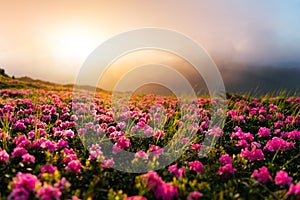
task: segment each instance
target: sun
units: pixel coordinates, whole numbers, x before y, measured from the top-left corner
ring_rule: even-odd
[[[101,38],[90,31],[88,31],[84,29],[80,29],[78,28],[76,29],[72,28],[74,29],[61,30],[54,33],[52,33],[52,37],[51,44],[50,44],[52,47],[53,53],[57,58],[68,61],[71,60],[79,60],[81,61],[87,58],[88,56],[101,42],[100,43]]]

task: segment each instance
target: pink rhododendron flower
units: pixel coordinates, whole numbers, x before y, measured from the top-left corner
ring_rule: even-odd
[[[57,144],[57,148],[61,149],[69,146],[68,143],[69,142],[62,139],[59,139],[58,143]]]
[[[278,172],[277,173],[275,177],[275,183],[278,185],[290,185],[293,179],[293,178],[288,176],[288,173],[282,170]]]
[[[30,144],[30,142],[25,135],[21,135],[17,137],[13,140],[14,141],[12,142],[16,144],[16,146],[21,147],[25,147]]]
[[[224,134],[222,129],[216,126],[213,127],[206,132],[207,135],[219,137],[223,136],[223,134]]]
[[[69,138],[73,138],[74,136],[74,132],[70,129],[68,130],[66,130],[63,135],[65,136],[63,137]]]
[[[189,164],[190,168],[188,168],[192,171],[198,172],[198,173],[202,174],[204,173],[203,164],[199,161],[191,161],[193,162],[189,162]]]
[[[160,185],[155,192],[155,195],[157,199],[162,198],[162,200],[172,200],[175,198],[173,197],[178,197],[179,193],[178,194],[178,190],[176,186],[172,185],[169,183],[165,183],[161,185]]]
[[[197,191],[193,192],[190,192],[190,193],[186,199],[187,200],[198,200],[201,196],[202,198],[203,194],[199,192],[195,192]]]
[[[34,163],[35,161],[35,157],[27,153],[23,155],[22,156],[22,162],[25,163]]]
[[[148,151],[148,155],[153,157],[154,158],[159,158],[159,156],[163,153],[163,149],[160,147],[155,145],[151,145]]]
[[[168,183],[165,183],[157,173],[153,171],[151,171],[141,177],[146,181],[147,181],[147,186],[151,186],[151,190],[154,192],[157,199],[162,198],[162,200],[171,200],[175,197],[178,197],[178,191],[177,187],[172,185]]]
[[[246,159],[251,161],[260,160],[265,160],[264,154],[263,153],[261,149],[253,149],[250,151],[249,152],[248,148],[244,148],[246,149],[242,149],[240,154],[241,156],[242,157]]]
[[[9,155],[4,149],[3,151],[0,147],[0,163],[3,162],[7,163],[9,160]]]
[[[137,152],[136,151],[134,158],[136,159],[141,158],[142,159],[146,159],[147,161],[148,157],[148,156],[144,151],[140,150]]]
[[[223,166],[220,166],[218,171],[217,174],[220,175],[227,175],[235,173],[236,169],[232,167],[232,164],[227,164]]]
[[[101,167],[105,168],[109,168],[113,166],[115,163],[113,159],[114,158],[108,159],[107,159],[103,161],[102,160]]]
[[[291,147],[294,147],[294,143],[292,142],[288,142],[284,140],[277,137],[275,137],[273,138],[267,142],[266,147],[265,145],[264,150],[267,150],[273,152],[278,150],[283,151],[284,151]]]
[[[54,185],[55,188],[57,188],[62,192],[64,192],[66,187],[69,187],[70,185],[70,184],[66,179],[64,176],[63,178],[56,183]]]
[[[159,138],[163,138],[165,135],[164,131],[160,130],[156,131],[154,134],[154,138],[157,138],[155,139]]]
[[[191,149],[197,150],[201,150],[202,148],[202,144],[192,144],[191,147]]]
[[[41,173],[46,173],[53,174],[57,169],[57,167],[56,167],[51,164],[48,164],[44,165],[41,169]]]
[[[269,137],[271,135],[270,130],[270,129],[265,127],[261,127],[258,132],[259,137]]]
[[[272,177],[270,175],[267,167],[263,166],[264,167],[259,168],[259,170],[256,169],[256,171],[255,169],[252,175],[252,177],[256,177],[259,182],[266,183],[268,179],[269,180],[272,181]]]
[[[289,132],[288,131],[287,136],[288,138],[293,140],[294,139],[300,139],[300,131],[296,130],[294,130]]]
[[[56,200],[60,199],[61,194],[62,194],[59,190],[58,188],[53,187],[49,185],[45,185],[38,189],[38,190],[36,194],[36,197],[42,200],[47,200],[58,199]]]
[[[223,155],[219,158],[219,161],[223,164],[231,164],[232,162],[232,161],[231,157],[227,154]]]
[[[123,136],[121,137],[120,137],[115,145],[121,149],[123,149],[130,146],[131,145],[130,140],[131,139],[129,139],[124,136]]]
[[[168,167],[168,171],[174,174],[176,174],[174,175],[178,178],[181,177],[185,175],[185,169],[183,165],[181,168],[177,168],[177,163]]]
[[[17,177],[14,177],[12,182],[13,184],[14,189],[20,188],[24,188],[25,190],[29,192],[34,191],[37,185],[41,183],[40,182],[36,176],[31,174],[27,173],[18,172],[16,176]]]
[[[75,173],[81,172],[80,171],[82,167],[83,169],[83,166],[80,162],[79,160],[74,160],[70,161],[66,167],[63,169],[67,170],[71,170]]]
[[[104,157],[102,150],[101,152],[101,147],[97,144],[92,144],[92,147],[91,147],[89,152],[90,154],[88,159],[91,160],[97,160],[99,161],[103,159]]]
[[[12,153],[12,156],[13,158],[18,157],[24,156],[23,155],[28,153],[28,152],[25,148],[21,147],[18,147],[14,148],[14,149]]]
[[[292,195],[293,194],[298,197],[299,200],[300,198],[300,183],[299,181],[296,185],[292,184],[291,183],[288,191],[286,194],[288,195]]]
[[[22,188],[14,188],[7,198],[7,200],[28,200],[30,195],[30,194],[25,188],[21,187]]]
[[[246,140],[242,139],[240,140],[239,140],[235,146],[242,147],[246,148],[250,146]]]

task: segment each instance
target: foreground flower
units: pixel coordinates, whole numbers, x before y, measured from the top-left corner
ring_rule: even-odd
[[[22,162],[25,163],[34,163],[35,161],[35,157],[27,153],[23,155],[22,156],[22,160],[23,158]]]
[[[7,199],[10,200],[25,200],[29,199],[30,194],[26,189],[22,188],[14,188],[10,194]]]
[[[299,181],[296,185],[292,184],[290,185],[289,190],[287,193],[287,195],[292,195],[293,194],[298,197],[299,200],[300,198],[300,183]]]
[[[27,173],[23,174],[22,172],[18,172],[16,176],[17,177],[14,177],[11,183],[13,185],[13,189],[11,193],[9,194],[8,199],[9,200],[18,200],[16,199],[24,200],[29,199],[30,193],[34,191],[39,184],[40,186],[40,182],[37,177],[31,174]]]
[[[256,169],[256,171],[255,169],[252,175],[252,177],[256,177],[259,182],[266,183],[268,179],[269,180],[272,181],[272,177],[270,175],[267,167],[263,166],[264,167],[259,168],[259,170]]]
[[[55,199],[59,199],[62,193],[60,192],[58,188],[53,187],[49,185],[44,185],[43,187],[39,188],[39,189],[36,194],[36,197],[41,199],[42,200],[48,200]]]
[[[227,175],[235,173],[236,169],[232,167],[232,164],[227,164],[224,166],[220,166],[218,171],[217,174],[220,175]]]
[[[185,168],[182,166],[181,168],[177,168],[177,163],[168,167],[168,171],[174,174],[176,174],[174,175],[178,178],[181,177],[185,175]]]
[[[79,160],[72,160],[72,162],[71,160],[65,168],[65,170],[71,170],[75,173],[81,172],[80,171],[82,167],[83,169],[83,166],[80,162]]]
[[[190,170],[193,171],[197,172],[201,174],[205,173],[204,172],[203,165],[200,161],[192,161],[194,162],[189,162]]]
[[[153,171],[151,171],[146,174],[142,175],[144,181],[147,181],[147,186],[150,186],[152,191],[154,192],[157,199],[162,198],[162,200],[171,200],[175,197],[178,197],[178,191],[177,187],[168,183],[165,183],[157,173]]]
[[[232,161],[231,157],[227,154],[226,155],[222,155],[219,159],[219,161],[223,164],[231,164],[232,162]]]
[[[271,132],[270,134],[270,129],[265,127],[261,127],[258,132],[259,137],[266,137],[270,136]]]
[[[3,151],[0,147],[0,163],[3,162],[7,163],[9,160],[9,155],[4,149]]]
[[[288,173],[282,170],[278,172],[277,173],[275,179],[275,183],[278,185],[290,185],[293,179],[293,178],[288,176]]]
[[[273,152],[278,150],[283,151],[284,151],[291,147],[294,147],[294,143],[292,142],[288,142],[282,139],[275,137],[271,140],[269,140],[264,148],[264,150],[267,150]]]
[[[56,167],[51,164],[47,164],[43,166],[41,170],[41,173],[46,173],[53,174],[57,169],[57,167]]]
[[[240,154],[242,158],[244,158],[251,161],[260,160],[265,160],[264,154],[263,153],[261,149],[253,149],[250,151],[249,152],[248,148],[244,148],[246,149],[242,149]]]
[[[186,200],[198,200],[198,198],[203,196],[203,194],[199,192],[191,192],[188,196]]]

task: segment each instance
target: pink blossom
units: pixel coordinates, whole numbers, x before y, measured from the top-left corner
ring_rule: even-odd
[[[201,150],[202,148],[202,144],[192,144],[191,147],[191,149],[198,150],[196,149]]]
[[[240,147],[244,147],[245,148],[249,147],[249,145],[247,141],[243,139],[242,139],[238,141],[236,145],[236,146]]]
[[[123,136],[125,136],[125,133],[122,131],[115,131],[111,133],[110,132],[109,138],[110,138],[114,140],[115,140]]]
[[[289,195],[293,194],[298,197],[299,200],[300,198],[300,183],[299,181],[296,185],[292,184],[290,184],[289,191],[288,189],[287,195]]]
[[[65,168],[65,170],[71,170],[75,173],[81,172],[80,171],[82,167],[83,169],[83,166],[80,162],[79,160],[72,160],[72,162],[71,160]]]
[[[98,161],[104,158],[103,152],[101,151],[101,147],[97,144],[93,144],[92,147],[91,147],[89,152],[90,154],[88,159],[91,160],[98,160]]]
[[[57,167],[56,167],[51,164],[47,164],[43,166],[41,170],[41,173],[46,173],[53,174],[57,169]]]
[[[190,192],[186,200],[198,200],[200,196],[201,197],[204,195],[202,193],[198,192],[194,191],[196,192]]]
[[[288,138],[293,140],[293,139],[297,138],[295,139],[300,139],[300,131],[296,130],[294,130],[289,132],[288,131],[287,136]]]
[[[77,160],[77,155],[75,154],[70,154],[66,155],[67,156],[63,159],[63,163],[68,163],[72,161],[73,160]]]
[[[12,157],[15,158],[16,157],[20,157],[29,152],[24,148],[22,147],[15,147],[12,153]]]
[[[49,200],[56,199],[60,199],[61,194],[62,194],[59,190],[58,188],[53,187],[49,185],[45,185],[38,189],[38,190],[36,194],[36,197],[42,200]]]
[[[144,151],[140,150],[141,151],[136,152],[134,158],[136,159],[141,158],[142,159],[146,159],[147,161],[148,157],[148,156]]]
[[[30,142],[25,135],[21,135],[17,137],[13,140],[13,144],[14,143],[19,147],[25,147],[30,144]]]
[[[26,127],[24,123],[20,121],[18,121],[13,125],[12,129],[16,130],[21,131],[26,129]]]
[[[154,171],[149,171],[149,172],[143,175],[142,176],[143,180],[146,181],[147,181],[147,186],[151,186],[153,190],[154,189],[155,190],[159,184],[160,185],[163,184],[163,181],[159,175]]]
[[[69,187],[70,185],[70,184],[66,179],[64,176],[63,178],[56,183],[54,185],[55,188],[57,188],[62,192],[64,192],[66,187]]]
[[[36,176],[31,174],[27,173],[18,172],[16,176],[17,177],[14,177],[12,182],[14,187],[14,189],[19,188],[23,188],[30,192],[36,189],[36,185],[40,184],[40,182]]]
[[[174,175],[178,178],[181,177],[185,175],[185,169],[183,165],[181,168],[177,168],[177,163],[168,167],[168,171],[174,174],[176,174]]]
[[[232,162],[232,161],[231,157],[227,154],[223,155],[219,158],[219,161],[223,164],[231,164]]]
[[[277,173],[275,177],[275,183],[278,185],[290,185],[293,179],[293,178],[288,176],[288,173],[282,170],[278,172]]]
[[[161,185],[160,185],[155,192],[155,195],[157,199],[162,198],[162,200],[172,200],[175,198],[173,197],[178,197],[179,193],[178,195],[178,190],[176,186],[172,185],[169,183],[165,183]]]
[[[206,134],[212,136],[220,137],[223,136],[223,130],[220,128],[216,126],[212,127],[212,128],[208,130]]]
[[[249,152],[248,148],[244,148],[246,149],[242,149],[240,154],[241,156],[242,157],[251,161],[258,160],[265,160],[264,154],[263,153],[261,149],[253,149],[250,151]]]
[[[148,151],[148,155],[151,156],[153,156],[153,158],[157,158],[163,153],[163,149],[160,147],[155,145],[151,145]]]
[[[22,156],[22,160],[23,158],[22,162],[25,163],[34,163],[35,161],[35,157],[27,153],[23,155]]]
[[[190,170],[193,171],[197,172],[201,174],[205,173],[204,172],[203,165],[200,161],[191,161],[193,162],[189,162]]]
[[[275,137],[273,138],[271,139],[273,140],[269,140],[264,148],[264,150],[267,150],[273,152],[278,150],[283,151],[284,151],[291,147],[294,147],[294,143],[292,142],[288,142],[282,139]]]
[[[266,183],[268,179],[269,180],[272,181],[272,177],[270,175],[267,167],[263,166],[264,167],[259,168],[259,170],[256,169],[256,171],[255,169],[252,175],[252,177],[256,177],[259,182]]]
[[[21,187],[19,188],[14,188],[7,198],[7,200],[28,200],[30,195],[30,194],[25,188]]]
[[[131,139],[129,139],[124,136],[123,136],[121,137],[120,137],[115,145],[121,149],[123,149],[130,146],[131,145],[130,140]]]
[[[4,149],[3,151],[0,147],[0,163],[3,162],[7,163],[9,160],[9,155]]]
[[[259,137],[269,137],[271,135],[270,130],[270,129],[265,127],[261,127],[258,132]]]
[[[232,167],[232,164],[227,164],[223,166],[220,166],[218,171],[217,174],[220,175],[227,175],[235,173],[236,169]]]
[[[70,129],[68,130],[66,130],[63,135],[65,136],[63,137],[69,138],[73,138],[74,136],[74,132]]]
[[[62,140],[64,139],[59,139],[59,140],[57,144],[57,148],[61,149],[62,148],[68,147],[68,141]]]
[[[101,167],[105,168],[109,168],[113,166],[115,163],[113,159],[114,158],[104,160],[103,161],[101,164]]]
[[[45,140],[45,147],[48,151],[53,152],[55,152],[57,148],[57,143],[54,141],[47,140],[46,142]]]
[[[154,138],[157,138],[155,139],[159,138],[163,138],[165,135],[164,131],[160,130],[156,131],[154,134]]]

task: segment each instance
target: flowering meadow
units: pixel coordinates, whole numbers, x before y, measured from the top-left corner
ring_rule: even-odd
[[[114,168],[121,160],[121,151],[134,152],[134,157],[126,159],[128,164],[137,165],[145,163],[151,167],[160,164],[164,148],[170,141],[175,140],[174,135],[182,125],[181,118],[190,116],[181,116],[178,98],[153,95],[139,95],[133,96],[127,110],[119,114],[119,118],[115,119],[110,102],[110,95],[105,93],[97,94],[90,108],[83,106],[74,110],[73,91],[68,91],[33,89],[2,89],[0,95],[0,199],[20,200],[31,199],[90,199],[122,199],[131,200],[160,199],[164,200],[181,199],[193,200],[204,199],[300,199],[300,97],[264,97],[258,98],[243,96],[227,95],[226,110],[220,110],[227,116],[223,128],[210,129],[211,117],[211,99],[202,97],[195,100],[198,104],[196,108],[199,123],[192,125],[197,134],[192,138],[184,137],[178,142],[187,148],[178,158],[163,168],[140,173],[128,173]],[[218,138],[216,145],[206,156],[201,157],[203,139],[209,134],[217,134]],[[96,141],[87,146],[82,142],[92,133],[97,134]],[[105,140],[112,142],[112,147],[107,155],[107,149],[98,141]],[[93,119],[86,118],[82,113],[86,109],[92,109]],[[146,137],[133,137],[133,132]],[[162,125],[153,128],[154,123]]]

